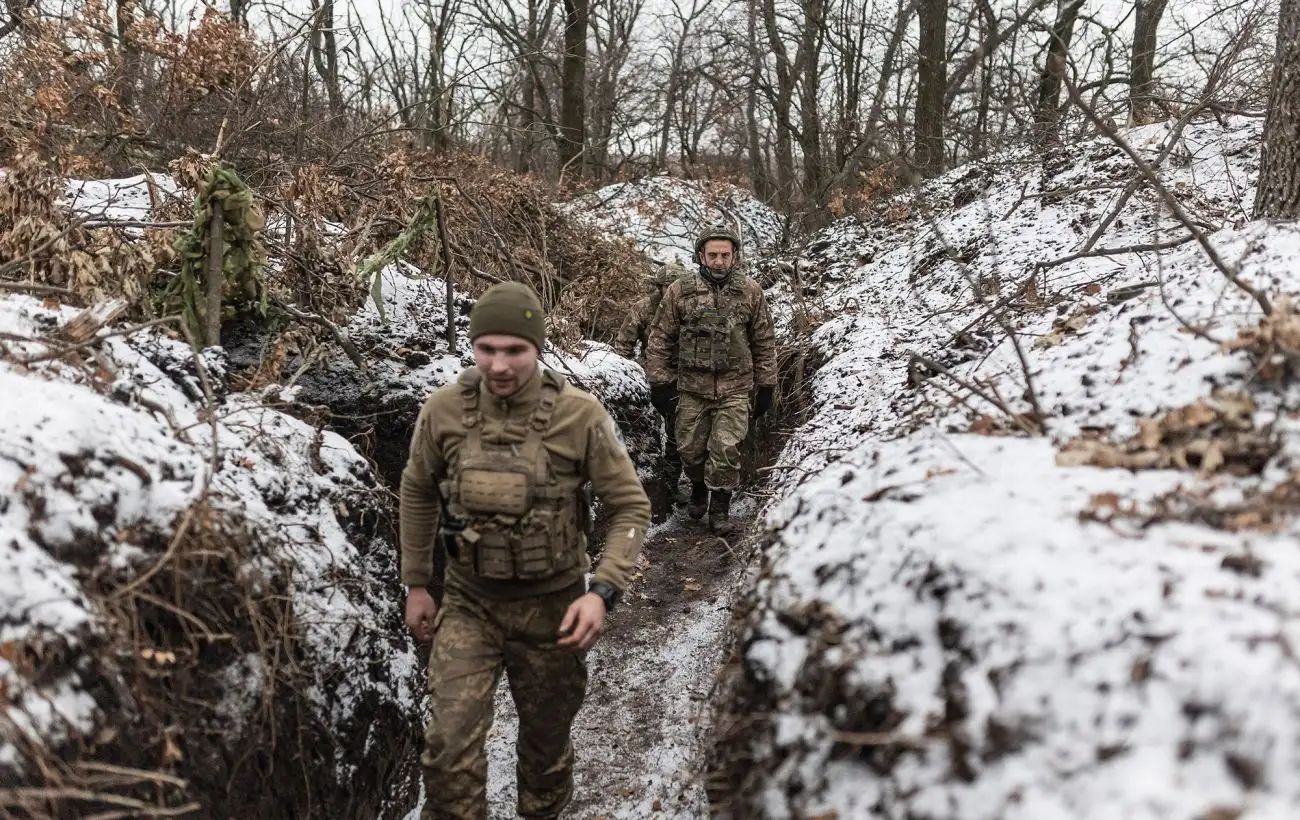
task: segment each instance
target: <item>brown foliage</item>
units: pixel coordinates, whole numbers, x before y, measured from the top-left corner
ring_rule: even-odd
[[[0,280],[22,280],[67,288],[87,303],[100,301],[109,296],[121,296],[139,304],[160,265],[171,259],[169,231],[146,231],[142,242],[112,228],[88,228],[62,205],[63,182],[31,152],[20,156],[0,181],[0,257],[7,260],[0,268]]]
[[[1270,431],[1255,429],[1252,417],[1254,402],[1243,394],[1218,391],[1214,395],[1156,417],[1138,419],[1139,433],[1125,442],[1114,444],[1093,438],[1079,438],[1067,443],[1056,457],[1059,466],[1094,466],[1106,468],[1149,469],[1197,469],[1204,474],[1223,472],[1235,475],[1258,474],[1278,447]]]

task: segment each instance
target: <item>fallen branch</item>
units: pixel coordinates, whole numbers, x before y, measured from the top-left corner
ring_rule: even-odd
[[[94,792],[71,788],[11,788],[0,790],[0,806],[23,808],[29,806],[31,800],[72,800],[86,802],[95,802],[132,809],[134,814],[124,816],[151,817],[175,817],[197,811],[202,807],[196,802],[177,807],[158,807],[136,799],[109,793]]]
[[[326,328],[362,374],[368,372],[365,363],[358,350],[348,337],[345,332],[329,319],[314,313],[303,311],[293,306],[275,299],[270,299],[270,303],[291,316],[302,321],[311,322]]]
[[[1083,258],[1113,256],[1118,255],[1166,250],[1180,246],[1196,239],[1195,235],[1189,234],[1178,238],[1161,242],[1140,244],[1118,247],[1087,249],[1061,257],[1051,261],[1039,264],[1039,270],[1045,270]]]
[[[919,364],[934,372],[945,376],[974,395],[978,396],[1001,411],[1019,427],[1027,433],[1032,434],[1038,434],[1042,430],[1034,430],[1024,421],[1023,416],[1016,414],[1002,401],[993,397],[973,384],[956,375],[950,370],[932,359],[913,351],[906,351],[912,363]],[[1041,418],[1038,423],[1041,424]]]
[[[71,298],[77,295],[74,291],[65,288],[29,282],[0,282],[0,291],[26,292],[43,295],[61,296]]]
[[[79,343],[69,345],[59,344],[47,339],[37,339],[31,340],[52,348],[44,353],[28,357],[18,362],[25,366],[44,361],[60,358],[70,353],[93,346],[106,339],[117,336],[125,336],[151,328],[177,321],[181,317],[175,316],[168,316],[120,329],[96,335]]]

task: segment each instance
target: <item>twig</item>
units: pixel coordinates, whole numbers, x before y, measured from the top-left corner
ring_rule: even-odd
[[[205,406],[199,416],[200,420],[205,413],[211,429],[210,473],[205,477],[202,493],[206,493],[207,485],[219,470],[221,465],[219,447],[219,434],[215,399],[206,366],[203,362],[197,340],[185,321],[181,325],[189,342],[196,371],[205,400]]]
[[[0,291],[27,292],[44,295],[49,295],[69,297],[77,297],[76,293],[69,289],[43,284],[23,282],[0,282]]]
[[[890,732],[862,732],[834,731],[829,734],[832,741],[849,745],[867,747],[893,746],[911,749],[922,749],[930,745],[930,741],[920,738],[911,737]]]
[[[1115,129],[1080,98],[1077,87],[1067,76],[1064,80],[1071,99],[1080,109],[1086,118],[1098,128],[1134,162],[1142,176],[1152,185],[1179,222],[1187,227],[1212,263],[1226,278],[1258,303],[1265,315],[1272,315],[1272,306],[1267,296],[1244,281],[1228,267],[1212,244],[1175,197],[1162,182],[1150,166]]]
[[[181,542],[187,534],[192,522],[195,506],[187,507],[175,532],[170,540],[167,548],[157,562],[148,570],[123,587],[111,593],[110,600],[116,600],[126,596],[146,583],[163,568],[167,565],[175,554]]]
[[[179,221],[118,220],[103,219],[94,221],[87,221],[83,226],[89,229],[114,228],[159,229],[166,229],[191,226],[194,220]]]
[[[991,396],[987,393],[953,373],[949,369],[929,358],[913,351],[905,351],[912,361],[918,363],[939,374],[946,376],[960,386],[994,406],[1004,413],[1015,423],[1027,432],[1033,432],[1025,424],[1022,418],[1010,410],[1005,403]]]
[[[74,800],[88,802],[98,802],[133,809],[138,816],[155,817],[171,817],[180,816],[200,809],[198,802],[171,808],[154,806],[136,799],[109,793],[100,793],[71,788],[34,788],[20,788],[0,789],[0,806],[25,807],[30,800]]]
[[[1174,248],[1196,239],[1195,235],[1189,234],[1178,238],[1162,242],[1139,244],[1120,247],[1099,248],[1080,251],[1039,265],[1041,271],[1083,258],[1111,256],[1127,254],[1166,250]]]
[[[44,353],[22,359],[19,363],[25,366],[43,361],[60,358],[70,353],[93,346],[106,339],[117,336],[127,336],[148,329],[177,321],[181,317],[175,316],[168,316],[120,329],[100,334],[77,344],[69,345],[59,344],[47,339],[36,339],[30,340],[53,348]]]
[[[134,778],[140,781],[148,781],[176,786],[181,789],[187,787],[187,780],[162,772],[132,768],[94,761],[79,761],[72,764],[74,768],[92,772],[115,775]]]

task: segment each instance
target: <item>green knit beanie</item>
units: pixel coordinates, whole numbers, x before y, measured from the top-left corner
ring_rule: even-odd
[[[469,331],[471,343],[481,336],[491,334],[503,334],[524,339],[532,343],[540,353],[544,347],[546,334],[544,310],[538,297],[530,286],[517,282],[505,282],[491,287],[480,297],[471,309]]]

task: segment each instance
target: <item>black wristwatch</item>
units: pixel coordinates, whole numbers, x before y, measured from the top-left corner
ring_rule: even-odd
[[[599,581],[594,581],[589,586],[588,591],[597,595],[602,599],[605,605],[606,613],[612,612],[622,598],[622,592],[607,583]]]

